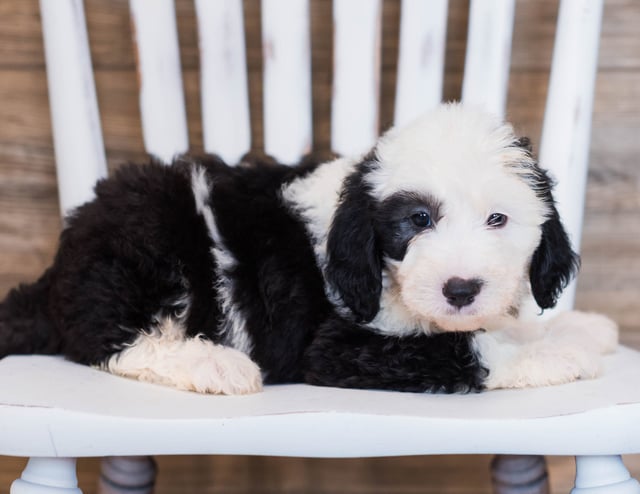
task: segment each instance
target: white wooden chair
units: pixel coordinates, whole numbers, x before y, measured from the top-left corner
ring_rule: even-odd
[[[575,494],[640,494],[640,486],[628,473],[618,455],[640,452],[640,353],[621,347],[615,355],[607,357],[603,378],[555,387],[446,396],[321,388],[302,385],[272,386],[257,395],[237,397],[201,396],[123,379],[55,357],[9,357],[0,361],[0,454],[31,458],[21,477],[12,485],[11,494],[78,493],[74,458],[134,456],[142,460],[112,459],[103,465],[105,476],[117,481],[125,465],[124,484],[138,488],[126,492],[148,492],[154,476],[144,456],[160,454],[241,454],[319,457],[340,457],[433,454],[575,455],[578,461]],[[562,0],[560,8],[540,159],[558,177],[558,205],[576,246],[579,242],[602,0]],[[107,173],[81,0],[41,0],[41,8],[62,213],[90,198],[94,182]],[[308,0],[263,0],[265,150],[283,162],[293,162],[310,149],[312,130]],[[204,147],[234,163],[251,147],[241,0],[195,0],[200,30]],[[333,150],[347,154],[360,153],[372,143],[377,133],[380,16],[381,0],[334,0],[335,48],[332,142]],[[130,0],[136,36],[141,84],[140,99],[145,145],[149,153],[165,159],[189,149],[173,0]],[[400,124],[441,101],[447,0],[403,0],[395,121]],[[488,1],[472,0],[463,98],[503,115],[506,99],[514,0]],[[499,468],[495,474],[499,492],[526,492],[508,486]],[[545,492],[543,470],[532,485],[527,492]],[[573,306],[574,285],[561,301],[561,309]],[[427,59],[421,50],[427,42],[432,48]]]

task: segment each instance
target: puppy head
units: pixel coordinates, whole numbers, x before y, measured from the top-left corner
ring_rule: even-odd
[[[511,128],[487,115],[458,105],[445,105],[403,129],[393,129],[382,137],[373,152],[359,164],[345,182],[328,238],[327,278],[360,321],[371,321],[380,309],[380,298],[391,300],[409,319],[432,323],[444,330],[458,331],[479,329],[497,317],[517,313],[521,300],[530,290],[541,308],[553,307],[558,296],[577,268],[577,257],[560,222],[551,192],[552,184],[546,172],[538,167],[528,148],[528,141],[516,138]]]

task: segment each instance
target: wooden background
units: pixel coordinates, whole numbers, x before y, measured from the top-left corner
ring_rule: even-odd
[[[582,254],[583,268],[579,279],[577,307],[606,313],[621,324],[623,341],[640,349],[640,97],[640,2],[636,0],[606,0],[594,110],[590,169]],[[0,298],[16,283],[34,279],[52,260],[60,228],[41,32],[37,0],[0,0]],[[242,479],[224,485],[231,492],[488,492],[487,458],[459,460],[363,460],[340,463],[319,460],[219,459],[214,462],[222,471],[238,472]],[[144,160],[137,96],[137,81],[127,0],[84,0],[108,162],[111,169],[126,161]],[[517,0],[507,115],[519,132],[539,141],[558,0]],[[331,77],[331,0],[311,0],[315,144],[318,153],[328,154]],[[191,0],[176,0],[191,148],[195,153],[202,150],[199,98],[199,69],[194,7]],[[254,151],[262,150],[260,0],[245,0],[245,12]],[[468,9],[467,0],[450,0],[444,99],[459,99],[463,71]],[[384,0],[381,129],[389,127],[392,115],[400,0]],[[214,468],[213,463],[175,459],[164,461],[163,468],[200,473],[203,484],[188,492],[218,492],[202,469]],[[559,480],[553,486],[563,493],[572,463],[554,459],[553,467]],[[268,482],[267,469],[294,475],[292,482]],[[457,481],[445,487],[438,473],[453,472],[464,463]],[[2,465],[8,465],[4,475],[13,476],[19,469],[15,461],[0,462],[0,479],[4,479]],[[403,480],[394,488],[378,479],[386,476]],[[242,472],[262,472],[252,484]],[[95,463],[89,463],[90,474],[95,476]],[[439,479],[427,482],[428,474]],[[304,480],[296,483],[302,472]]]

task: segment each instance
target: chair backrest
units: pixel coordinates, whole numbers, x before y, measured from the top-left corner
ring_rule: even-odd
[[[556,195],[558,206],[575,247],[579,248],[588,159],[592,107],[603,0],[561,0],[539,159],[543,167],[550,169],[559,183]],[[91,197],[94,182],[108,173],[95,92],[82,0],[40,0],[61,208],[63,214]],[[262,0],[264,151],[283,162],[292,163],[311,150],[313,144],[310,11],[309,0]],[[217,153],[233,164],[252,148],[242,0],[194,0],[198,22],[204,151]],[[382,0],[333,0],[334,56],[331,131],[331,148],[339,154],[364,153],[378,135]],[[189,148],[174,0],[129,0],[140,84],[140,106],[146,152],[166,161]],[[448,0],[402,0],[394,122],[400,125],[441,102],[442,95]],[[471,0],[462,99],[504,116],[507,95],[515,0]],[[575,283],[565,293],[558,308],[571,308],[575,295]]]

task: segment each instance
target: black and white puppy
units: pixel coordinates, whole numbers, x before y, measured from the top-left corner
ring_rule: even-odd
[[[560,383],[597,374],[601,354],[613,350],[617,339],[616,325],[602,316],[571,311],[543,323],[536,314],[551,307],[579,265],[556,211],[548,174],[537,166],[525,140],[516,138],[510,126],[459,105],[445,105],[405,128],[388,131],[364,159],[344,158],[314,166],[277,166],[229,167],[218,160],[178,160],[172,165],[125,166],[96,186],[96,199],[80,207],[68,219],[53,266],[35,283],[12,290],[0,307],[0,354],[62,353],[69,359],[137,379],[200,392],[233,394],[259,391],[263,383],[304,382],[323,385],[417,391],[463,391]]]

